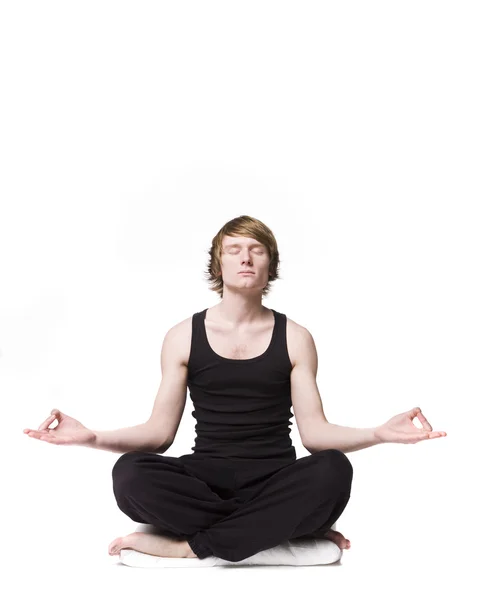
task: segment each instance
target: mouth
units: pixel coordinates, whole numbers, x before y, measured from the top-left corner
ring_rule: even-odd
[[[245,271],[243,272],[239,272],[239,274],[256,274],[253,272],[249,271]]]

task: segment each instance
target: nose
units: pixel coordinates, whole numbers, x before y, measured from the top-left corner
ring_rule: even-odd
[[[252,265],[248,249],[243,251],[242,252],[242,267],[244,268],[249,267]]]

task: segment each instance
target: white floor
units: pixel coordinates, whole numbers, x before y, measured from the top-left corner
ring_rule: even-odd
[[[257,590],[263,589],[284,598],[298,599],[302,593],[317,598],[343,598],[367,596],[373,598],[433,598],[456,594],[460,597],[476,583],[476,565],[463,536],[455,544],[457,536],[450,537],[443,532],[435,533],[430,541],[416,524],[413,532],[364,525],[350,526],[341,516],[338,529],[351,540],[352,548],[344,551],[340,561],[332,565],[301,567],[271,566],[237,566],[190,569],[142,569],[125,566],[115,557],[108,556],[107,547],[113,538],[136,529],[127,517],[116,515],[109,519],[101,519],[86,536],[87,524],[83,518],[66,528],[60,520],[52,525],[51,532],[24,540],[27,547],[22,555],[10,554],[6,543],[1,550],[6,554],[2,566],[2,582],[5,587],[10,578],[19,595],[2,597],[56,598],[64,595],[69,598],[157,598],[180,593],[200,597],[257,597]]]

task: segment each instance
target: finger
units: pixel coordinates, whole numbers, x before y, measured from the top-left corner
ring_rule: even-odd
[[[411,418],[417,417],[421,424],[424,430],[428,431],[432,431],[432,427],[424,415],[419,407],[417,407],[413,410],[416,411],[413,417]]]
[[[42,435],[46,435],[45,432],[41,432],[36,430],[29,430],[28,435],[28,436],[32,438],[39,439]]]
[[[32,437],[38,437],[42,435],[47,436],[51,436],[49,435],[55,431],[53,429],[43,430],[33,430],[29,429],[28,431],[28,435]]]
[[[40,440],[45,441],[52,444],[58,445],[64,443],[65,443],[62,438],[60,438],[53,436],[49,436],[41,435],[40,438]]]
[[[50,424],[55,420],[57,419],[57,416],[55,414],[50,416],[38,427],[38,431],[47,429]]]
[[[39,430],[25,429],[22,431],[30,437],[34,437],[36,435],[48,435],[55,430],[50,429],[48,430]]]
[[[400,433],[400,438],[399,438],[401,443],[413,443],[424,440],[429,438],[430,434],[430,432],[424,431],[425,432],[415,433],[411,433],[403,434],[405,433]]]
[[[413,436],[409,441],[409,443],[415,443],[429,439],[429,432],[422,435],[417,436]]]
[[[55,438],[52,436],[47,436],[42,434],[41,433],[37,439],[50,443],[55,444],[57,443]]]
[[[416,442],[429,439],[433,439],[446,436],[446,432],[433,432],[425,431],[427,432],[421,434],[418,436],[412,436],[412,439],[409,441]]]
[[[74,441],[70,438],[64,437],[52,436],[44,440],[47,441],[47,442],[58,445],[70,444],[74,444]]]
[[[68,442],[67,438],[60,438],[57,436],[52,435],[48,435],[45,431],[40,431],[30,430],[28,435],[33,438],[50,443],[55,444],[64,444]]]

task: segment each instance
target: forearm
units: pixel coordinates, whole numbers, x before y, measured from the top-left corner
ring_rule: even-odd
[[[157,435],[151,424],[146,422],[139,425],[114,430],[104,431],[94,431],[95,435],[95,439],[89,446],[91,448],[105,450],[118,453],[125,453],[131,451],[146,451],[164,453],[170,445],[168,442],[160,443],[159,435]]]
[[[341,426],[330,423],[325,423],[318,431],[311,442],[304,447],[312,454],[319,451],[327,449],[337,449],[345,453],[355,451],[373,446],[381,443],[375,433],[375,428],[357,428]]]

